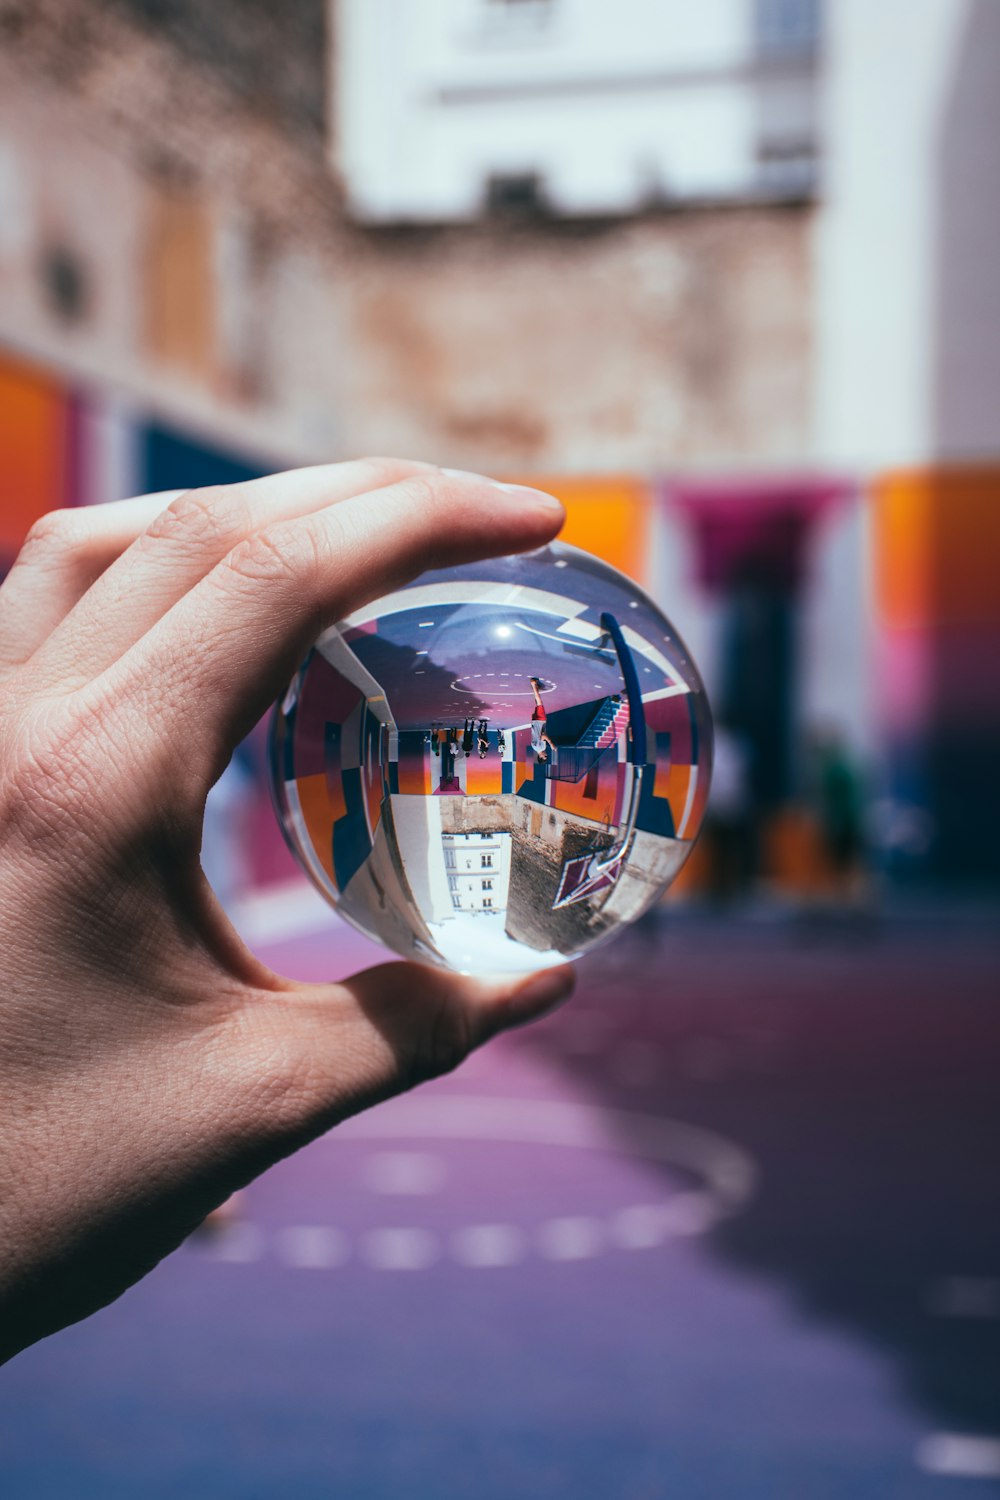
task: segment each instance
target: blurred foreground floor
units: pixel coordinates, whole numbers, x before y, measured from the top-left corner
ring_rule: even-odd
[[[581,967],[580,996],[562,1013],[483,1052],[454,1075],[343,1127],[250,1187],[228,1227],[192,1241],[114,1307],[26,1353],[0,1373],[0,1492],[6,1500],[271,1497],[442,1500],[570,1497],[574,1500],[826,1500],[904,1500],[1000,1492],[1000,1218],[997,1184],[1000,941],[984,916],[927,909],[870,924],[659,917]],[[257,927],[262,952],[287,974],[327,978],[368,962],[372,948],[337,926],[282,939],[282,912]]]

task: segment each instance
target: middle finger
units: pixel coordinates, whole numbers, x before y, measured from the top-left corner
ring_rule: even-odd
[[[173,501],[95,582],[31,658],[32,687],[39,692],[79,687],[111,666],[240,542],[268,524],[299,518],[367,492],[393,484],[431,466],[399,460],[366,459],[309,468],[238,484],[186,492]]]

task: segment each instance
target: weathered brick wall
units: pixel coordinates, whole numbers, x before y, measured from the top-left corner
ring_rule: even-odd
[[[274,5],[265,0],[0,0],[0,152],[8,150],[26,207],[22,236],[0,236],[0,338],[126,386],[177,413],[239,426],[291,459],[373,450],[405,452],[475,469],[572,472],[801,463],[809,458],[812,355],[812,215],[810,209],[706,209],[593,225],[502,224],[418,231],[366,230],[347,224],[326,155],[322,0]],[[84,288],[76,306],[60,305],[58,268],[69,262]]]
[[[811,359],[811,217],[808,212],[757,210],[650,216],[619,224],[586,227],[544,226],[356,236],[350,294],[345,300],[348,343],[358,358],[341,394],[341,410],[352,434],[364,447],[388,447],[503,467],[645,470],[707,463],[763,465],[801,460],[808,454]]]

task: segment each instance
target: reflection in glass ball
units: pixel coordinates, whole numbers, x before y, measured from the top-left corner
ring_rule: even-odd
[[[274,714],[270,766],[276,805],[290,848],[318,887],[357,928],[403,955],[473,973],[528,972],[581,954],[642,914],[665,891],[691,850],[707,799],[711,761],[711,722],[703,684],[682,642],[663,615],[630,580],[586,552],[556,542],[541,550],[424,574],[406,588],[369,604],[319,637]]]

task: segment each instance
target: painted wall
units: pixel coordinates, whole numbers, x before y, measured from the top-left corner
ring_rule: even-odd
[[[1000,750],[1000,574],[996,560],[1000,511],[1000,288],[996,248],[1000,240],[1000,177],[995,166],[1000,124],[1000,9],[992,0],[841,1],[829,9],[830,70],[826,109],[828,198],[819,227],[817,433],[824,458],[870,475],[867,513],[879,736],[887,751],[886,816],[901,829],[900,861],[934,876],[998,875],[1000,804],[993,789]]]

